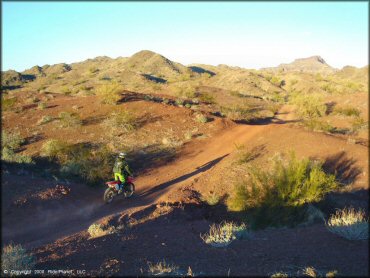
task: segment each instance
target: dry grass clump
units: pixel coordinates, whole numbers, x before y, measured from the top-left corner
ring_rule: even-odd
[[[248,232],[247,228],[245,224],[238,225],[232,222],[226,222],[226,221],[219,224],[214,224],[210,226],[209,232],[200,236],[205,243],[215,247],[224,247],[229,245],[233,240],[238,239],[242,239],[248,237]]]
[[[47,108],[47,104],[43,102],[40,102],[37,107],[39,108],[37,109],[43,110]]]
[[[101,100],[102,103],[107,104],[117,104],[117,103],[121,98],[121,93],[123,90],[122,86],[120,84],[116,83],[112,83],[100,85],[96,90],[96,93]]]
[[[53,119],[53,117],[49,115],[44,115],[37,123],[37,125],[41,125],[51,122]]]
[[[212,206],[216,205],[220,202],[221,196],[214,191],[210,191],[205,194],[202,194],[201,199],[209,205]]]
[[[179,267],[168,263],[164,260],[158,263],[154,264],[153,264],[149,262],[148,265],[149,270],[147,271],[152,275],[157,276],[162,275],[160,276],[167,275],[174,275],[178,274]]]
[[[345,208],[341,210],[337,210],[335,214],[331,215],[326,225],[329,231],[350,240],[367,240],[369,237],[369,223],[365,213],[362,209],[357,211],[353,208]]]
[[[59,119],[61,127],[65,128],[70,127],[74,127],[82,125],[82,122],[78,114],[74,113],[66,112],[61,112],[59,115]]]
[[[136,116],[133,114],[127,111],[121,111],[119,112],[113,112],[104,122],[105,125],[109,128],[114,130],[118,130],[126,132],[132,131],[136,129],[138,125],[138,121]]]
[[[197,122],[202,123],[207,123],[209,120],[205,115],[201,114],[197,114],[195,118]]]
[[[90,238],[96,238],[109,234],[114,233],[115,230],[114,227],[110,226],[102,226],[101,224],[93,223],[93,224],[89,226],[88,231]]]
[[[341,115],[350,117],[352,116],[356,117],[360,116],[361,113],[359,109],[352,107],[336,107],[333,112],[333,114]]]
[[[327,122],[322,121],[317,119],[318,118],[309,118],[311,119],[307,119],[302,122],[304,126],[310,130],[320,132],[332,133],[333,132],[336,130],[335,127],[334,127]]]
[[[1,264],[2,271],[6,270],[10,272],[10,270],[30,270],[34,267],[36,262],[35,258],[31,255],[26,253],[28,252],[20,245],[16,245],[10,244],[6,246],[2,249]]]

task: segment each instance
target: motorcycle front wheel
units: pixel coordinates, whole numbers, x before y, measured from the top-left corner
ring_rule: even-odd
[[[109,188],[107,188],[104,194],[104,202],[106,203],[110,203],[113,199],[116,194],[117,193],[113,190],[115,189]]]

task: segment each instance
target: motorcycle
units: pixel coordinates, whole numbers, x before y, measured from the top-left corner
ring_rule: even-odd
[[[126,183],[122,185],[120,181],[110,181],[105,184],[109,187],[105,190],[104,197],[104,202],[106,203],[111,203],[115,196],[122,194],[125,198],[129,198],[130,197],[134,194],[135,188],[134,181],[133,177],[129,176],[127,179]]]

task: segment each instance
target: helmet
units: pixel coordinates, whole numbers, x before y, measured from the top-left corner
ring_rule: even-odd
[[[118,157],[123,158],[127,157],[126,156],[126,153],[122,152],[120,152],[118,156]]]

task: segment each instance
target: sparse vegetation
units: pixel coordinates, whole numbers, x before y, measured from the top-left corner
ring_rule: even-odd
[[[100,97],[102,103],[107,104],[117,104],[117,103],[121,98],[121,93],[123,90],[122,86],[120,84],[112,82],[112,83],[100,85],[96,90],[96,94]]]
[[[28,254],[26,250],[20,245],[18,245],[10,244],[4,247],[3,247],[1,259],[1,265],[2,271],[3,273],[5,269],[6,270],[10,272],[12,270],[31,270],[35,267],[36,261],[33,255]]]
[[[219,224],[215,224],[211,225],[209,232],[200,236],[205,243],[215,247],[225,247],[230,244],[233,240],[247,238],[248,236],[248,232],[247,228],[245,224],[238,225],[232,222],[223,222]]]
[[[357,211],[353,208],[345,208],[342,210],[337,210],[335,214],[331,215],[326,225],[329,231],[340,236],[350,240],[367,240],[369,237],[369,222],[364,211],[362,210],[357,210]]]
[[[205,194],[203,194],[201,199],[209,205],[212,206],[216,205],[220,202],[221,196],[214,191],[210,191]]]
[[[302,124],[310,130],[315,131],[320,131],[330,133],[334,132],[336,129],[335,127],[331,125],[327,122],[325,122],[316,118],[311,118],[303,121]]]

